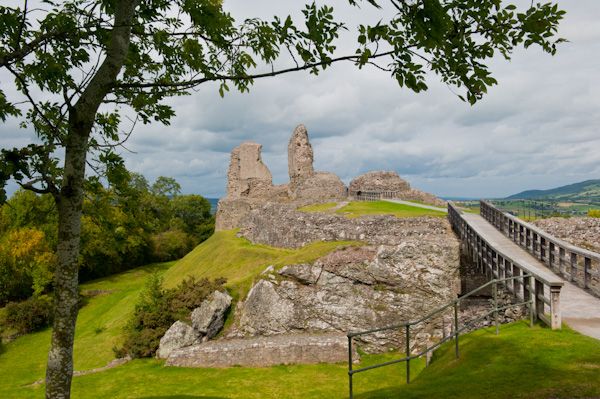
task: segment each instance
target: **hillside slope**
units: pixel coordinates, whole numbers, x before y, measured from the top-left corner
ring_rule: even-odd
[[[546,190],[528,190],[510,196],[505,198],[510,200],[517,199],[541,199],[561,201],[573,201],[578,202],[582,201],[589,202],[600,202],[600,179],[594,179],[572,184]]]

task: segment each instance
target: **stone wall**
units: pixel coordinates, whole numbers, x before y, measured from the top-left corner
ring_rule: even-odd
[[[282,336],[266,336],[243,339],[233,339],[214,341],[203,344],[177,350],[171,353],[166,362],[166,366],[197,367],[213,367],[217,368],[237,366],[252,367],[265,367],[286,364],[303,364],[336,363],[347,361],[347,340],[344,334],[298,334]],[[355,359],[360,358],[355,352]]]
[[[410,238],[421,239],[425,241],[429,238],[456,241],[448,223],[445,218],[434,217],[400,218],[388,215],[366,216],[350,219],[338,214],[328,213],[315,213],[299,212],[291,205],[268,203],[254,209],[245,217],[239,234],[253,242],[284,248],[298,248],[315,241],[343,241],[352,240],[361,241],[373,244],[399,244]]]
[[[227,195],[219,201],[216,217],[216,230],[224,230],[241,227],[242,220],[250,211],[266,203],[272,202],[279,203],[293,203],[297,206],[313,203],[342,200],[347,197],[347,191],[345,185],[335,174],[327,172],[315,172],[313,166],[313,152],[306,128],[300,124],[294,131],[290,139],[288,147],[288,169],[290,180],[288,184],[276,186],[272,185],[272,174],[262,161],[261,152],[262,148],[260,144],[249,142],[243,143],[232,151],[227,177]]]

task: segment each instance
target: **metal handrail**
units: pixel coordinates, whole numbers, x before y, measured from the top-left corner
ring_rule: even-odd
[[[435,349],[451,339],[455,339],[455,352],[457,359],[459,356],[459,336],[461,332],[466,330],[470,325],[487,317],[493,314],[496,328],[496,334],[499,334],[499,329],[498,312],[509,308],[527,305],[530,317],[530,325],[533,326],[533,321],[534,317],[532,309],[534,300],[532,296],[529,300],[501,307],[498,307],[497,292],[497,284],[502,282],[505,286],[509,280],[523,279],[532,277],[531,273],[508,277],[500,279],[494,279],[462,296],[435,310],[420,319],[373,329],[355,332],[351,331],[347,333],[348,343],[348,365],[349,387],[349,398],[353,399],[353,375],[362,372],[403,362],[406,362],[406,378],[407,384],[410,383],[410,360],[418,358]],[[404,328],[406,332],[406,356],[402,358],[389,361],[368,366],[357,369],[353,369],[353,338],[359,336],[387,330],[394,330]],[[451,307],[454,309],[454,322],[451,334],[442,338],[442,340],[416,354],[411,355],[410,350],[410,327],[423,322]],[[493,309],[488,312],[484,315],[472,320],[466,321],[461,328],[458,328],[458,306],[460,302],[480,291],[492,285],[493,291]]]

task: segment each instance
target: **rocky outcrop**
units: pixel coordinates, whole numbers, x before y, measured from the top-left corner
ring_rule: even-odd
[[[387,215],[371,216],[349,219],[341,215],[328,213],[310,213],[297,211],[294,206],[270,203],[257,208],[249,213],[244,220],[239,234],[253,242],[286,248],[298,248],[315,241],[345,241],[350,240],[367,242],[373,244],[385,244],[392,245],[399,244],[412,237],[424,240],[429,237],[434,239],[456,241],[446,219],[435,217],[401,218]]]
[[[200,342],[200,338],[192,327],[181,321],[176,321],[167,331],[164,336],[160,340],[159,348],[156,353],[157,358],[167,358],[173,350],[193,345]]]
[[[199,345],[174,351],[170,354],[165,365],[171,366],[192,367],[210,367],[217,368],[237,366],[252,367],[263,367],[279,365],[298,364],[335,363],[346,361],[348,352],[346,335],[341,334],[297,334],[281,336],[267,336],[244,339],[235,339],[212,341]],[[354,353],[354,358],[359,359],[358,354]]]
[[[204,342],[212,338],[222,329],[227,311],[229,310],[232,300],[231,296],[226,293],[215,290],[208,299],[204,300],[198,308],[194,309],[191,315],[192,327],[181,321],[176,321],[167,331],[160,341],[159,348],[156,354],[157,358],[167,358],[174,350],[187,347]]]
[[[393,198],[411,201],[416,201],[440,207],[446,207],[446,202],[432,195],[410,187],[409,183],[401,178],[396,172],[390,171],[372,171],[359,176],[353,179],[350,183],[348,190],[349,196],[353,198],[359,198],[366,193],[374,194],[375,193],[381,194],[381,198]]]
[[[226,293],[215,291],[210,298],[202,302],[200,306],[193,311],[191,315],[192,324],[193,328],[198,335],[202,337],[202,342],[212,338],[220,331],[224,324],[226,313],[230,307],[232,301],[232,297]]]
[[[395,245],[372,245],[361,247],[347,247],[334,252],[310,264],[288,265],[277,271],[273,270],[253,286],[245,301],[239,305],[237,324],[227,333],[228,337],[247,337],[292,334],[303,332],[342,332],[367,329],[399,323],[405,320],[414,320],[455,298],[458,291],[458,242],[450,237],[446,240],[436,240],[431,237],[413,237]],[[403,331],[393,330],[359,337],[357,341],[365,351],[376,352],[403,346]],[[443,327],[437,319],[428,324],[415,327],[414,333],[432,333]],[[414,346],[422,344],[415,340]]]
[[[539,219],[532,223],[550,234],[571,244],[577,246],[600,253],[600,218],[584,217],[558,218]]]

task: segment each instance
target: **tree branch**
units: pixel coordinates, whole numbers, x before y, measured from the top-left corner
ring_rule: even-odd
[[[304,65],[251,75],[240,76],[234,75],[218,75],[178,82],[151,82],[129,83],[121,83],[114,86],[118,88],[139,88],[166,87],[189,88],[211,81],[218,81],[225,80],[232,81],[251,80],[268,77],[271,77],[287,73],[306,70],[342,61],[357,61],[361,55],[347,55],[325,61],[305,64]],[[392,50],[378,54],[372,55],[369,59],[379,58],[392,55],[396,52]]]

